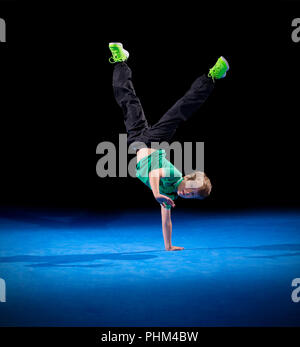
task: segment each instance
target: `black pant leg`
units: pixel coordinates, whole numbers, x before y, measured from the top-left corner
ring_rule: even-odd
[[[117,102],[122,109],[124,116],[124,120],[126,129],[128,136],[128,144],[132,143],[141,133],[145,128],[148,128],[148,124],[145,116],[143,110],[141,103],[135,92],[132,81],[132,72],[126,63],[117,63],[114,68],[113,75],[113,85],[114,95]]]
[[[169,142],[172,138],[181,122],[188,120],[201,106],[206,100],[211,93],[214,88],[214,83],[211,78],[204,75],[195,80],[191,87],[186,94],[173,105],[173,107],[168,110],[155,125],[145,131],[143,135],[147,136],[149,142],[160,142],[165,141]]]

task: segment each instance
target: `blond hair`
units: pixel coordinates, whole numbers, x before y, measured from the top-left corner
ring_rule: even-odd
[[[186,182],[186,188],[196,188],[197,196],[195,197],[201,199],[205,198],[210,195],[212,187],[212,185],[209,178],[208,178],[204,172],[200,171],[197,171],[183,177]]]

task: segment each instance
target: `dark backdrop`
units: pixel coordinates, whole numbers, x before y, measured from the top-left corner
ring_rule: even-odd
[[[117,141],[118,135],[124,131],[121,111],[114,101],[111,85],[112,67],[108,62],[110,41],[122,41],[131,54],[129,64],[133,68],[135,88],[142,102],[147,117],[152,125],[183,94],[198,75],[206,72],[221,54],[230,61],[231,69],[226,80],[220,82],[212,96],[192,120],[180,127],[174,141],[205,141],[205,167],[214,187],[211,197],[204,202],[178,201],[177,206],[226,207],[259,206],[298,206],[300,202],[298,126],[299,110],[300,45],[291,41],[291,21],[300,15],[300,7],[298,2],[275,2],[219,3],[187,5],[182,2],[176,4],[158,3],[131,5],[114,2],[113,6],[99,8],[94,3],[56,4],[7,2],[0,3],[0,16],[7,21],[7,43],[0,46],[1,72],[1,206],[16,206],[76,207],[104,209],[157,206],[150,191],[134,178],[112,178],[100,179],[96,174],[96,145],[102,141]]]

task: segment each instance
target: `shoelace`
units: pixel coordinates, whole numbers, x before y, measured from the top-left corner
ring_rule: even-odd
[[[109,59],[109,61],[112,65],[113,63],[114,65],[115,61],[113,57],[112,55]]]
[[[212,78],[214,82],[215,80],[215,79],[213,75],[212,76],[212,72],[214,75],[219,73],[221,68],[218,66],[214,66],[214,67],[210,69],[208,76]]]
[[[109,58],[109,62],[113,64],[114,63],[118,62],[122,62],[123,61],[122,58],[118,58],[118,57],[117,53],[113,53],[113,55]]]

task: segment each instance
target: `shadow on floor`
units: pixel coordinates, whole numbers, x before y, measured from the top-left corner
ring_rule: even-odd
[[[75,265],[70,263],[89,262],[103,260],[114,260],[123,261],[121,260],[132,261],[147,260],[157,258],[157,255],[153,255],[150,253],[158,253],[167,252],[164,250],[153,250],[151,251],[123,252],[119,253],[86,254],[68,255],[39,256],[37,255],[23,255],[0,257],[0,263],[12,263],[23,262],[38,263],[28,265],[26,266],[37,267],[51,267],[55,266],[78,267],[99,267],[106,266],[103,264],[81,264]],[[265,251],[285,251],[285,253],[272,255],[273,254],[267,255],[244,256],[247,258],[274,258],[281,257],[300,256],[300,252],[294,252],[300,250],[300,244],[279,244],[275,245],[266,245],[247,247],[234,247],[198,248],[187,248],[183,251],[207,250],[209,251],[218,250],[242,250]],[[287,251],[293,252],[288,254]]]
[[[154,255],[141,254],[137,254],[140,252],[132,252],[130,253],[114,253],[92,254],[64,255],[45,256],[27,255],[22,255],[6,257],[0,257],[0,263],[6,263],[29,262],[36,262],[41,264],[33,264],[30,266],[39,266],[43,267],[50,266],[54,266],[58,264],[64,264],[82,262],[88,262],[100,260],[137,260],[146,260],[158,257]],[[100,264],[96,264],[92,267],[102,266]],[[91,265],[88,266],[91,267]]]
[[[244,256],[246,258],[268,258],[273,259],[281,257],[283,257],[300,256],[300,252],[296,252],[296,251],[300,251],[300,244],[278,244],[274,245],[266,245],[247,247],[229,247],[211,248],[207,248],[207,250],[220,250],[229,249],[243,250],[264,251],[289,251],[294,253],[286,253],[278,254],[270,255],[272,254],[266,255]],[[194,248],[192,249],[188,249],[191,250],[202,249],[204,248]]]

